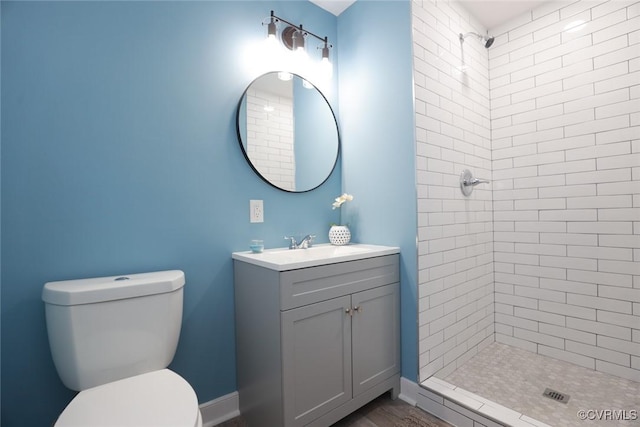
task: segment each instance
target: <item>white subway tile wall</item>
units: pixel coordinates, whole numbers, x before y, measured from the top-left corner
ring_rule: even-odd
[[[413,1],[414,68],[416,112],[419,258],[419,355],[421,381],[436,373],[446,376],[494,340],[493,226],[491,184],[476,186],[470,197],[464,197],[459,186],[460,173],[468,168],[478,177],[491,180],[491,162],[490,99],[487,51],[477,37],[469,36],[461,45],[458,34],[473,31],[482,35],[486,31],[456,2]],[[513,126],[506,110],[502,124],[504,138],[534,130],[528,122],[523,128]],[[531,78],[513,86],[525,89],[535,86]],[[513,155],[504,152],[511,168]],[[532,106],[521,106],[527,112]]]
[[[491,31],[497,40],[488,51],[472,36],[461,45],[457,34],[472,31],[482,34],[486,31],[455,1],[416,0],[412,1],[416,119],[419,240],[419,374],[421,382],[435,373],[442,378],[493,340],[640,382],[640,2],[636,0],[550,1]],[[468,199],[458,189],[459,174],[464,167],[493,182],[489,186],[478,186]]]
[[[640,149],[640,70],[640,1],[619,1],[583,0],[574,2],[550,2],[501,27],[496,34],[496,47],[489,50],[489,65],[493,148],[495,269],[496,335],[497,341],[640,382]]]
[[[251,89],[247,90],[247,144],[246,149],[253,165],[260,173],[264,177],[277,186],[291,191],[295,191],[295,165],[294,140],[293,99],[281,96],[260,90]]]

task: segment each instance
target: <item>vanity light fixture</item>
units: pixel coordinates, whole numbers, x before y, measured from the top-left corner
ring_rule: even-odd
[[[321,66],[323,70],[324,73],[329,77],[331,77],[333,72],[333,68],[329,58],[329,46],[325,36],[324,47],[322,47],[322,55]]]
[[[294,29],[291,33],[292,46],[292,50],[296,52],[304,52],[305,48],[305,34],[302,29],[302,25],[300,25],[300,30]],[[294,28],[292,27],[287,27],[287,29]]]
[[[269,17],[268,28],[268,38],[276,39],[276,23],[281,22],[287,25],[281,32],[281,41],[288,49],[300,54],[305,52],[305,38],[310,36],[322,42],[323,46],[318,48],[321,52],[322,63],[329,66],[331,65],[329,57],[329,49],[333,47],[328,41],[327,37],[321,37],[306,29],[301,25],[296,25],[280,17],[276,16],[272,10]]]
[[[322,48],[322,61],[323,63],[327,62],[331,62],[329,60],[329,47],[326,36],[324,40],[324,45]]]
[[[277,31],[276,26],[276,22],[275,18],[272,13],[272,15],[270,21],[268,24],[268,39],[271,40],[275,40],[276,38],[276,33]]]

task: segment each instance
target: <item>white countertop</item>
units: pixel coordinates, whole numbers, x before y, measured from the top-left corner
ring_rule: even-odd
[[[261,253],[252,253],[251,251],[233,252],[231,258],[277,271],[283,271],[317,266],[376,257],[400,253],[400,248],[396,247],[362,244],[350,244],[342,246],[336,246],[328,244],[320,244],[308,249],[298,249],[278,248],[265,250]]]

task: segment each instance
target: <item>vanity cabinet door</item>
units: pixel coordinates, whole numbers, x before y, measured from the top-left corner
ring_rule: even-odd
[[[400,304],[399,289],[399,283],[396,283],[361,292],[352,295],[352,305],[354,309],[352,320],[353,383],[353,394],[356,396],[386,379],[400,372],[400,353],[399,336],[400,332],[399,317]]]
[[[351,306],[351,299],[348,295],[282,312],[282,343],[284,420],[286,426],[303,426],[331,410],[349,401],[352,397],[351,344],[351,318],[347,311]]]

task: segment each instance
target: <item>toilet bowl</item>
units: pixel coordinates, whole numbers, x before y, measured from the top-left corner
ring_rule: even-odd
[[[195,392],[185,380],[177,374],[167,369],[163,369],[105,384],[82,391],[73,399],[58,418],[55,427],[165,427],[202,427],[202,421]]]

